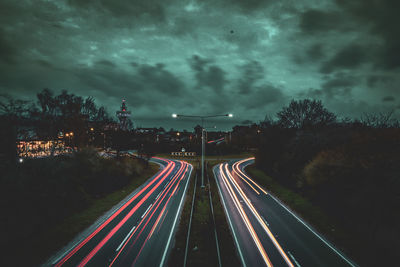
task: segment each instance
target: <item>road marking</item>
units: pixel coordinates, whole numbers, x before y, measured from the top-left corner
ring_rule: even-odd
[[[283,204],[276,198],[272,195],[271,194],[267,194],[263,189],[247,176],[242,172],[239,170],[239,166],[238,169],[243,175],[244,175],[258,187],[266,194],[272,197],[273,201],[274,200],[287,211],[293,216],[309,230],[314,234],[330,248],[336,253],[345,261],[351,266],[355,267],[356,265],[354,264],[343,255],[342,254],[342,253],[337,250],[327,241],[317,233],[301,219],[291,211]],[[254,158],[250,158],[245,160],[239,161],[242,163],[251,160],[255,159]],[[245,166],[246,168],[249,164]]]
[[[261,215],[261,217],[268,227],[269,226],[270,226],[266,219]]]
[[[192,164],[191,166],[190,164],[191,168],[188,179],[187,180],[185,188],[179,205],[170,233],[165,249],[160,263],[160,266],[164,266],[164,262],[165,262],[168,250],[174,231],[182,206],[183,203],[186,195],[187,189],[191,175],[193,168]]]
[[[151,207],[152,205],[151,203],[145,212],[141,217],[142,220],[143,218],[147,213]]]
[[[322,237],[318,234],[309,226],[303,221],[298,217],[284,205],[277,199],[273,196],[274,195],[269,194],[276,202],[286,210],[293,216],[309,230],[314,234],[330,248],[335,252],[344,260],[351,266],[355,267],[357,265],[355,265],[331,245]]]
[[[225,165],[225,169],[227,176],[234,187],[235,187],[239,194],[243,199],[247,206],[256,218],[257,220],[270,238],[276,248],[289,266],[293,266],[289,258],[285,253],[280,245],[269,228],[264,222],[259,214],[252,204],[250,203],[248,198],[235,180],[232,175],[232,172],[229,171],[228,166],[229,165]],[[222,172],[222,167],[220,167],[220,168]]]
[[[134,226],[127,235],[121,243],[116,250],[116,252],[118,252],[129,237],[132,233],[136,227],[137,226]]]
[[[161,194],[163,192],[160,192],[157,196],[155,200],[157,200]]]
[[[194,206],[196,192],[197,178],[197,172],[196,174],[194,184],[193,196],[192,201],[191,211],[190,216],[188,229],[187,236],[185,251],[184,258],[184,262],[183,266],[186,267],[187,258],[189,243],[190,234],[192,221]]]
[[[295,263],[297,267],[301,267],[301,266],[294,257],[291,253],[290,251],[287,251],[289,255]]]
[[[219,181],[216,181],[221,200],[224,207],[225,213],[227,216],[231,230],[233,234],[235,240],[236,246],[238,249],[239,255],[242,263],[244,267],[246,267],[246,263],[245,263],[241,249],[232,223],[227,207],[226,207],[224,198],[220,188]],[[215,169],[220,165],[216,165],[213,170],[216,179],[217,173],[216,175]]]

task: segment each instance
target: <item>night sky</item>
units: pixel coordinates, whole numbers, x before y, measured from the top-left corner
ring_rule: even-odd
[[[0,0],[0,91],[19,98],[32,99],[43,87],[59,92],[63,89],[82,96],[92,96],[113,115],[125,97],[135,125],[145,127],[156,126],[186,128],[192,128],[198,121],[174,121],[169,114],[210,114],[233,113],[235,118],[220,118],[217,123],[220,130],[247,120],[258,122],[268,114],[272,116],[292,99],[310,98],[321,99],[326,107],[340,116],[358,117],[364,112],[378,112],[393,109],[400,114],[400,15],[400,1],[394,0],[309,0],[305,1],[291,0],[268,1],[246,0],[195,1],[171,0],[86,0],[52,1]]]

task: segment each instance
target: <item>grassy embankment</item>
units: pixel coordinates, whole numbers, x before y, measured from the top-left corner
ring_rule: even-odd
[[[400,181],[399,177],[400,169],[400,130],[396,128],[380,128],[362,127],[358,125],[349,125],[345,127],[334,127],[310,129],[296,132],[290,129],[271,128],[267,131],[256,157],[256,167],[270,175],[273,179],[259,172],[252,172],[252,166],[249,172],[257,180],[286,203],[326,236],[349,257],[362,266],[389,266],[396,261],[396,252],[400,249],[398,242],[400,235],[400,200],[399,195]]]
[[[345,239],[345,233],[337,227],[333,219],[319,207],[314,204],[306,198],[282,185],[277,182],[271,177],[265,174],[264,172],[253,165],[249,165],[245,170],[255,181],[270,192],[297,214],[308,222],[318,231],[322,233],[335,243],[340,239]]]
[[[197,173],[197,185],[190,237],[187,261],[187,266],[218,266],[218,262],[214,230],[214,225],[211,212],[208,191],[211,190],[215,222],[218,238],[222,265],[227,266],[239,266],[240,264],[229,228],[219,197],[217,188],[213,176],[211,163],[208,169],[207,167],[208,180],[205,176],[206,190],[200,189],[201,181],[201,174],[199,169]],[[185,248],[193,194],[194,180],[193,178],[189,189],[179,227],[176,237],[175,246],[171,254],[169,262],[169,266],[183,266]]]
[[[6,235],[1,245],[5,247],[5,251],[12,254],[12,249],[16,247],[25,254],[19,260],[2,258],[3,266],[10,266],[7,261],[12,261],[12,266],[31,266],[40,264],[70,241],[80,232],[89,226],[97,219],[142,184],[159,170],[159,166],[151,163],[148,165],[143,161],[126,157],[119,160],[101,158],[93,151],[83,151],[71,157],[28,160],[16,168],[7,170],[2,178],[1,201],[3,210],[8,216],[3,222]]]

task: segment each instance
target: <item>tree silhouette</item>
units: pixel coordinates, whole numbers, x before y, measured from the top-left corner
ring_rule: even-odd
[[[336,122],[336,115],[324,108],[320,100],[315,100],[305,99],[300,101],[292,100],[289,106],[285,107],[277,113],[278,118],[278,122],[282,127],[287,128],[294,128],[301,129],[306,127],[319,126],[324,126],[329,125]]]

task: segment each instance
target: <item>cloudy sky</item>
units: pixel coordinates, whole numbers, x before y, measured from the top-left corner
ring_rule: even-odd
[[[197,121],[177,122],[170,118],[170,113],[191,114],[210,114],[233,113],[234,119],[223,118],[209,124],[218,124],[221,129],[248,120],[259,122],[268,114],[272,116],[292,99],[312,98],[322,100],[326,107],[341,116],[357,117],[364,112],[375,112],[393,109],[400,114],[400,15],[400,2],[396,0],[279,0],[274,1],[244,0],[145,0],[56,0],[0,0],[0,91],[22,98],[31,99],[44,87],[58,92],[65,89],[75,94],[94,97],[99,104],[104,105],[112,115],[125,97],[137,126],[192,127]]]

